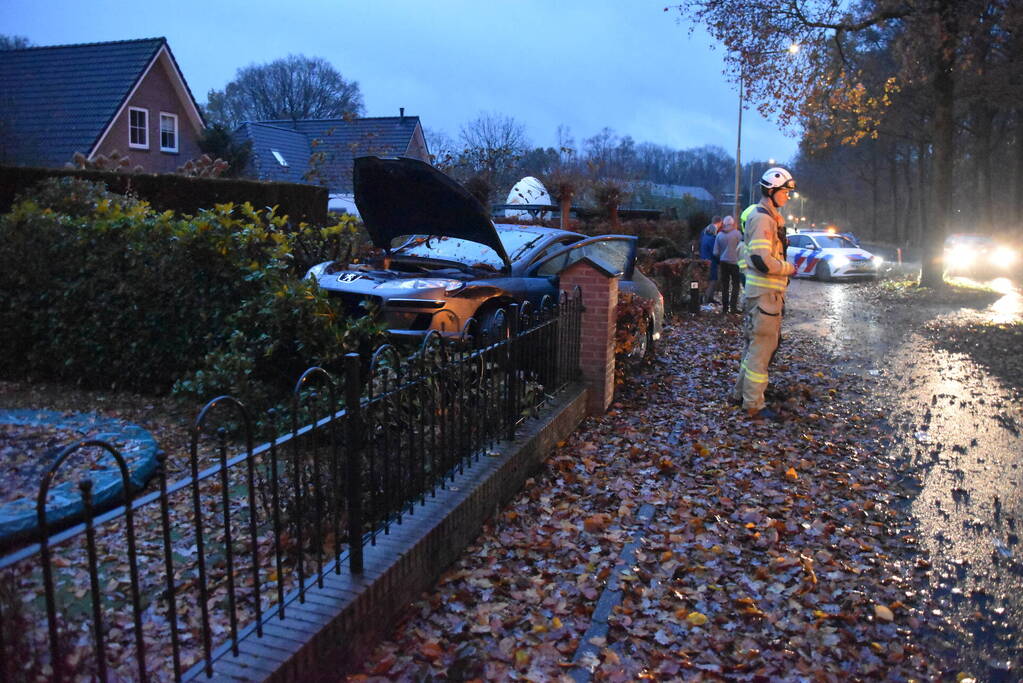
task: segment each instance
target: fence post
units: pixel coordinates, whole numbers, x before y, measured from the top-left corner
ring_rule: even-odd
[[[507,399],[505,416],[506,420],[506,439],[513,440],[519,409],[517,377],[518,373],[518,367],[520,360],[517,356],[519,344],[516,338],[520,329],[520,308],[518,304],[511,304],[508,308],[509,312],[506,319],[509,330],[503,341],[506,345],[506,381]]]
[[[360,356],[355,353],[345,354],[345,397],[347,449],[348,536],[350,554],[349,561],[351,573],[358,574],[363,572],[362,513],[362,485],[361,481],[362,467],[362,437],[363,433],[361,407]]]
[[[692,281],[690,285],[689,312],[694,315],[698,315],[700,308],[700,298],[699,281]]]

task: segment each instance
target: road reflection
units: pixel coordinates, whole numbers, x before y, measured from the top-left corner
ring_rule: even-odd
[[[1023,557],[1020,553],[1018,521],[1023,518],[1023,410],[1009,388],[970,357],[937,349],[921,331],[926,324],[968,322],[1014,323],[1023,320],[1023,303],[1018,285],[1003,279],[978,284],[1002,294],[995,302],[981,310],[915,301],[880,300],[870,285],[797,281],[791,283],[785,328],[793,334],[806,334],[830,354],[838,371],[871,376],[871,401],[886,415],[892,438],[886,453],[879,453],[879,465],[896,468],[906,488],[906,501],[919,526],[919,544],[931,561],[929,609],[946,622],[944,656],[985,681],[1017,681],[1023,665],[1023,648],[1019,626],[1023,621]]]

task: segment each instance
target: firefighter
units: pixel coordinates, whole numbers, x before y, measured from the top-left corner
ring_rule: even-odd
[[[794,271],[794,266],[787,262],[785,252],[786,234],[784,220],[779,210],[788,202],[790,192],[797,186],[790,173],[780,166],[766,170],[760,181],[762,199],[748,216],[745,228],[742,259],[745,264],[745,289],[743,305],[743,320],[745,349],[731,398],[733,403],[738,404],[754,419],[780,420],[780,416],[765,405],[764,395],[768,382],[768,365],[779,342],[784,299],[789,277]]]

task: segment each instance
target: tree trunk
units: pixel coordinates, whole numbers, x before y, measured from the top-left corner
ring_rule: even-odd
[[[920,285],[927,287],[943,286],[942,252],[944,240],[949,232],[953,207],[955,146],[954,115],[954,95],[955,85],[953,73],[957,38],[957,30],[954,0],[938,0],[936,4],[939,14],[940,38],[938,42],[933,84],[935,103],[933,137],[934,156],[933,160],[934,202],[935,219],[931,230],[925,237],[925,246],[922,259]]]
[[[979,205],[977,211],[981,224],[987,229],[995,228],[994,210],[993,179],[991,157],[992,148],[991,143],[995,111],[991,107],[981,104],[975,111],[977,136],[974,154],[976,161],[976,172],[975,176],[977,185],[976,201]]]
[[[904,248],[908,246],[915,213],[914,207],[916,206],[919,189],[915,187],[913,182],[912,165],[913,155],[911,146],[907,146],[903,161],[902,170],[906,191],[906,196],[904,216],[904,221],[900,228],[899,239],[901,246]]]
[[[929,163],[928,144],[922,141],[917,144],[917,181],[918,193],[917,200],[918,204],[917,219],[912,237],[912,245],[916,248],[922,248],[927,225],[932,222],[931,212],[932,208],[930,198],[933,194],[930,190],[927,173]]]
[[[1008,215],[1014,215],[1014,219],[1017,226],[1023,223],[1023,108],[1016,109],[1016,160],[1014,196],[1014,201],[1015,211]]]
[[[872,170],[870,179],[872,208],[871,211],[871,218],[870,235],[876,235],[878,226],[878,216],[880,208],[879,167],[879,144],[875,141],[872,146],[871,159],[871,166]]]
[[[569,230],[569,220],[572,201],[573,197],[571,194],[564,193],[559,197],[560,209],[560,228],[563,230]]]
[[[889,161],[890,217],[890,224],[889,224],[886,237],[898,243],[900,239],[899,233],[901,232],[902,217],[898,167],[899,166],[898,143],[892,145],[891,153],[888,157]]]

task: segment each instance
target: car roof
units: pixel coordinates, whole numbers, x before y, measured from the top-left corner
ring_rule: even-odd
[[[498,232],[513,230],[533,233],[539,235],[545,235],[553,237],[565,236],[580,237],[586,237],[580,233],[542,226],[513,224],[500,223],[495,225]]]
[[[977,233],[953,233],[946,238],[946,242],[961,241],[986,242],[992,242],[995,240],[991,236]]]

